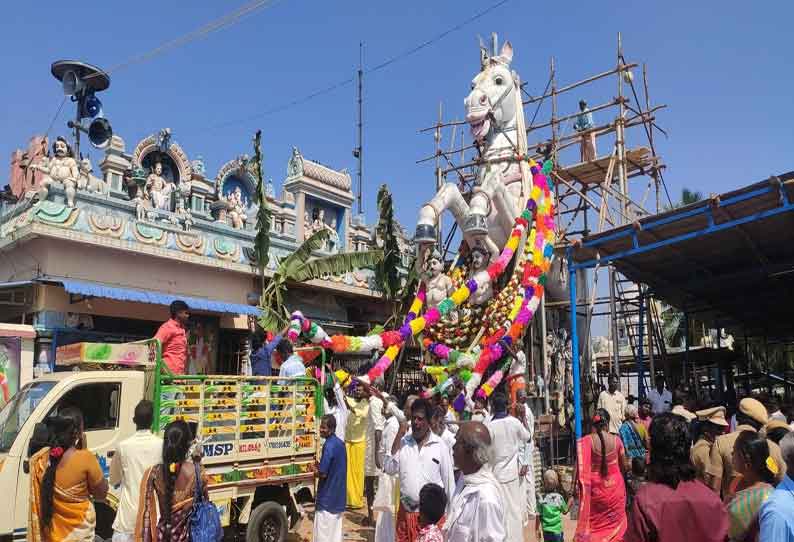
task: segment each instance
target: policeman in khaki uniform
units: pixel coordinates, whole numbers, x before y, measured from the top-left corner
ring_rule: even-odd
[[[709,468],[711,450],[718,435],[722,435],[729,425],[725,418],[726,408],[719,406],[711,408],[700,410],[695,413],[700,424],[700,435],[697,441],[693,446],[690,453],[690,459],[696,471],[696,478],[711,488],[711,477],[707,472]]]
[[[740,401],[738,410],[736,414],[737,426],[734,432],[717,437],[710,453],[710,460],[706,469],[706,474],[711,477],[710,487],[717,492],[721,491],[722,498],[727,502],[735,493],[738,480],[733,469],[732,455],[736,439],[742,431],[750,431],[757,432],[768,422],[768,413],[763,404],[754,398],[745,398]],[[767,440],[769,447],[769,454],[776,462],[778,466],[778,472],[776,476],[776,482],[780,482],[786,474],[786,464],[783,460],[779,446],[771,441]]]

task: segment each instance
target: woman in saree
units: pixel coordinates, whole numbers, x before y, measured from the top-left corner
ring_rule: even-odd
[[[761,507],[774,489],[775,476],[778,471],[777,463],[770,457],[768,442],[754,431],[742,431],[736,440],[733,452],[733,462],[734,470],[742,476],[742,489],[737,492],[728,505],[728,511],[730,522],[729,535],[731,542],[757,542],[759,533],[758,513]]]
[[[639,422],[639,416],[637,407],[629,403],[625,409],[625,419],[619,430],[619,434],[624,447],[629,464],[634,457],[645,459],[646,453],[647,434],[644,425]]]
[[[608,432],[610,417],[605,409],[597,409],[593,417],[591,434],[583,437],[577,442],[578,461],[577,466],[577,490],[579,494],[579,514],[575,538],[576,542],[621,542],[627,527],[626,504],[626,492],[623,474],[627,463],[623,446],[620,438]]]
[[[140,502],[136,524],[135,538],[136,542],[188,542],[190,535],[190,515],[192,510],[196,487],[196,463],[188,457],[192,441],[192,435],[189,425],[180,419],[167,425],[164,432],[163,443],[162,463],[151,467],[145,472],[141,485]],[[207,483],[202,468],[200,471],[202,491],[207,498]]]
[[[50,421],[52,434],[49,445],[37,451],[30,459],[30,497],[28,540],[35,542],[53,542],[66,540],[84,542],[94,542],[96,518],[92,497],[97,500],[104,500],[108,490],[108,483],[94,454],[86,449],[82,413],[76,408],[69,407],[64,409]]]

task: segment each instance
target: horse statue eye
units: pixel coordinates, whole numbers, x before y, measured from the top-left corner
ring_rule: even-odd
[[[494,81],[496,85],[502,85],[503,83],[503,78],[501,77],[496,77]]]

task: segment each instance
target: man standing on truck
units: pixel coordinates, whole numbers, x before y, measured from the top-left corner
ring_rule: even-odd
[[[185,374],[187,362],[187,325],[190,317],[188,305],[184,301],[176,300],[170,304],[171,318],[161,325],[154,337],[162,343],[162,357],[165,364],[172,373],[178,375]]]
[[[269,341],[263,341],[260,347],[255,349],[251,357],[252,367],[252,372],[253,376],[271,376],[272,372],[272,355],[282,340],[289,327],[287,325],[281,332],[276,335]]]
[[[121,484],[121,491],[117,513],[113,525],[113,535],[112,542],[133,542],[139,501],[139,490],[144,473],[150,467],[160,462],[162,456],[163,440],[152,434],[151,430],[154,414],[152,401],[142,400],[135,407],[133,421],[136,427],[136,433],[120,443],[112,459],[110,470],[110,484],[115,487]]]
[[[319,481],[316,500],[313,536],[314,542],[342,542],[343,513],[345,509],[347,462],[345,444],[335,435],[336,419],[331,415],[324,415],[321,421],[320,428],[320,435],[325,441],[323,445],[321,459],[318,470]]]

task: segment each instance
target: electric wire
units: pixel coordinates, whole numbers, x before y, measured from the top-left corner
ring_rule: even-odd
[[[379,71],[424,49],[438,42],[453,32],[457,31],[488,14],[510,1],[508,0],[501,0],[486,8],[429,39],[413,47],[393,56],[374,66],[364,70],[364,74],[369,74]],[[284,111],[296,106],[307,102],[353,83],[356,78],[348,77],[296,99],[255,114],[231,120],[211,126],[208,130],[216,130],[243,123]]]

